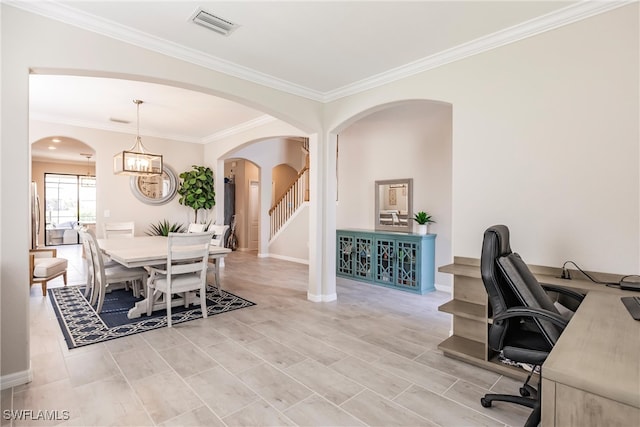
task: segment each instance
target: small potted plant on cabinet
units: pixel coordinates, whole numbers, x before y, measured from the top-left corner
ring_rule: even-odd
[[[428,225],[431,223],[435,223],[431,215],[423,211],[415,213],[413,219],[418,225],[418,234],[423,235],[428,234]]]

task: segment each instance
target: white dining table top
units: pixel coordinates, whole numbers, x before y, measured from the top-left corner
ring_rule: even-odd
[[[168,252],[167,237],[161,236],[137,236],[130,238],[120,238],[98,239],[98,244],[103,252],[115,261],[127,267],[152,266],[166,263],[167,256]],[[219,258],[225,257],[232,249],[212,245],[210,248],[210,257]]]

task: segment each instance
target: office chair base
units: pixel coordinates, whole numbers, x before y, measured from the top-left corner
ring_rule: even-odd
[[[531,408],[535,408],[537,404],[537,400],[526,397],[515,396],[511,395],[495,394],[488,394],[480,399],[481,405],[486,408],[491,407],[493,401],[500,401],[518,404],[524,406]]]

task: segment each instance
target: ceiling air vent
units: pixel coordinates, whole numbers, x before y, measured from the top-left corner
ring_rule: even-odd
[[[212,14],[201,9],[198,9],[192,18],[192,21],[197,24],[212,30],[220,34],[227,36],[237,29],[239,25],[231,22],[219,17]]]

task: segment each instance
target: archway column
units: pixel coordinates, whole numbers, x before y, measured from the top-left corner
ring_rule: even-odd
[[[324,260],[323,265],[324,279],[322,285],[323,301],[331,301],[337,299],[336,283],[336,216],[337,194],[337,165],[336,158],[337,138],[337,134],[326,134],[325,139],[324,162],[325,164],[323,178],[324,183],[323,218],[323,250]]]
[[[260,199],[259,218],[259,232],[258,253],[258,257],[269,257],[270,226],[270,221],[269,210],[271,203],[271,194],[272,172],[273,166],[270,164],[262,164],[260,166],[259,181],[260,179],[259,188]]]
[[[310,196],[309,235],[309,284],[307,298],[312,301],[317,302],[333,301],[337,299],[335,279],[335,156],[329,153],[335,153],[335,143],[331,144],[326,136],[319,138],[317,134],[310,137],[310,181],[309,188]]]

